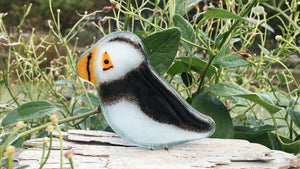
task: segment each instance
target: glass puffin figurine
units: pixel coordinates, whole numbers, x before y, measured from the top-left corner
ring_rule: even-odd
[[[81,56],[77,64],[77,74],[83,79],[93,84],[97,87],[101,108],[107,122],[116,133],[123,138],[139,146],[151,149],[156,149],[167,148],[174,145],[210,136],[215,131],[215,122],[209,117],[199,112],[186,102],[176,90],[157,73],[150,63],[142,43],[139,37],[132,33],[128,32],[119,31],[107,35],[101,39]]]

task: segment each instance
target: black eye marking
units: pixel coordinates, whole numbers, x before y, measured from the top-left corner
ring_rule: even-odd
[[[90,67],[89,69],[90,63],[90,61],[92,57],[92,53],[91,52],[88,56],[87,67],[86,67],[88,74],[88,80],[91,81],[91,80],[90,73],[91,75],[90,71]]]
[[[109,60],[105,59],[104,62],[106,64],[110,63],[109,62]]]

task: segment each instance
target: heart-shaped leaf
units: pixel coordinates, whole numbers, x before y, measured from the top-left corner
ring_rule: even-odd
[[[200,93],[193,99],[192,104],[193,107],[202,113],[212,117],[216,124],[216,129],[214,133],[211,137],[218,138],[233,138],[233,133],[234,135],[232,120],[226,107],[219,99],[214,96],[207,93]]]

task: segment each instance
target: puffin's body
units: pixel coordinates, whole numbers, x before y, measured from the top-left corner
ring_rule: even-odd
[[[131,142],[143,147],[154,149],[166,148],[170,146],[184,142],[206,137],[212,134],[215,128],[215,122],[209,117],[202,114],[189,105],[154,69],[149,62],[140,39],[134,34],[127,32],[115,32],[104,37],[89,50],[83,54],[78,63],[77,67],[78,75],[82,78],[96,85],[98,90],[101,108],[107,121],[111,127],[117,134]]]

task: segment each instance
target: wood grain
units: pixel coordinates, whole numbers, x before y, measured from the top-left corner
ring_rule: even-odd
[[[77,169],[84,169],[88,168],[93,169],[181,169],[212,168],[279,168],[287,168],[291,166],[299,165],[299,160],[296,156],[280,151],[271,150],[259,144],[251,143],[245,140],[223,139],[217,139],[207,138],[182,144],[169,148],[169,150],[150,150],[138,147],[124,140],[113,133],[101,131],[70,130],[63,134],[63,146],[64,152],[68,151],[72,151],[73,155],[74,167]],[[42,139],[33,139],[25,142],[23,146],[28,147],[18,154],[18,166],[29,165],[31,169],[39,168],[42,152]],[[48,169],[54,169],[59,168],[60,156],[60,146],[58,138],[54,138],[52,150],[49,159],[43,168]],[[64,168],[70,168],[68,160],[64,157],[63,162]]]

